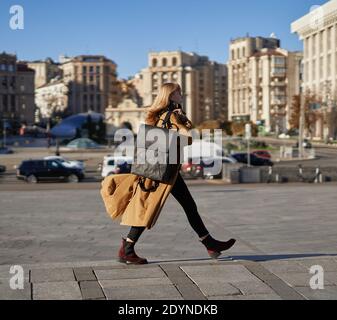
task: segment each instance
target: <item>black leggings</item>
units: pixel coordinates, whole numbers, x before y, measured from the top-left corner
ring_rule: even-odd
[[[178,173],[177,179],[171,191],[171,193],[180,204],[183,208],[187,216],[189,222],[191,226],[198,235],[200,239],[205,236],[209,233],[204,224],[198,212],[196,203],[195,202],[185,182],[180,173]],[[145,227],[131,227],[130,231],[127,237],[136,243],[145,229]]]

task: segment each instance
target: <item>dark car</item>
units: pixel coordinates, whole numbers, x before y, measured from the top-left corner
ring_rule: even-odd
[[[77,168],[71,168],[63,166],[62,163],[56,160],[26,160],[28,161],[23,161],[17,170],[17,178],[26,181],[30,183],[36,183],[39,181],[50,181],[54,180],[58,181],[65,180],[71,182],[78,182],[84,178],[84,174],[82,170]]]
[[[268,151],[264,150],[255,150],[257,151],[253,151],[252,154],[256,155],[258,157],[262,158],[271,159],[272,156],[271,155]]]
[[[0,173],[4,173],[6,170],[6,166],[0,165]]]
[[[253,166],[272,166],[274,165],[272,161],[270,159],[264,158],[259,157],[254,154],[250,154],[250,164]],[[234,158],[240,163],[248,164],[248,154],[246,153],[236,153],[238,154],[233,154],[232,157]]]
[[[14,152],[13,150],[7,147],[0,147],[0,154],[13,154]]]

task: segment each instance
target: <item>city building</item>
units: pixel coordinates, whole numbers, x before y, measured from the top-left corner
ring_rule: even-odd
[[[38,88],[43,86],[50,82],[50,80],[55,78],[58,76],[62,76],[62,71],[60,67],[59,63],[55,63],[51,58],[48,58],[43,61],[41,60],[39,61],[27,62],[28,67],[34,70],[35,70],[35,88]]]
[[[35,89],[35,102],[37,109],[37,114],[38,118],[49,119],[56,113],[61,113],[65,112],[68,106],[68,87],[63,81],[63,79],[57,77],[53,79],[48,83],[40,87]]]
[[[303,92],[305,93],[309,91],[317,96],[321,103],[316,104],[316,120],[314,126],[314,137],[320,139],[332,138],[337,139],[337,134],[336,125],[337,119],[336,115],[337,87],[337,0],[331,0],[300,18],[291,24],[291,31],[298,34],[299,38],[303,41],[304,51],[303,65],[304,67]]]
[[[228,74],[228,100],[229,120],[246,122],[251,121],[256,124],[263,126],[266,132],[274,132],[278,133],[285,132],[289,129],[289,120],[291,113],[291,109],[293,96],[299,94],[300,90],[302,68],[301,64],[303,56],[301,52],[290,52],[280,48],[280,40],[275,38],[273,34],[270,38],[256,37],[244,37],[231,40],[229,51]]]
[[[152,104],[162,84],[169,82],[175,82],[180,84],[184,98],[183,106],[188,117],[197,125],[206,120],[220,119],[227,120],[227,69],[226,65],[211,61],[205,56],[200,56],[195,53],[188,53],[180,51],[164,51],[162,52],[150,52],[148,58],[148,67],[141,70],[134,80],[135,85],[143,101],[143,105],[147,107]]]
[[[126,124],[132,129],[134,133],[137,133],[141,124],[145,122],[146,109],[142,107],[142,99],[138,93],[139,88],[138,86],[138,91],[136,87],[137,81],[136,83],[137,78],[129,80],[120,80],[119,84],[120,88],[119,93],[120,93],[119,102],[116,108],[110,107],[106,109],[105,115],[106,121],[108,125],[108,132],[110,128],[115,131],[115,128],[122,127]]]
[[[15,123],[19,124],[23,122],[30,124],[34,123],[34,113],[35,109],[34,96],[34,83],[35,71],[29,68],[27,64],[17,61],[16,55],[10,54],[4,52],[0,54],[0,119],[6,119],[11,123]]]
[[[63,57],[60,67],[63,71],[63,82],[67,85],[69,90],[68,97],[68,113],[71,114],[84,113],[90,111],[104,114],[107,107],[114,108],[117,106],[119,97],[119,89],[116,70],[117,66],[112,60],[100,55],[82,55],[71,58]]]

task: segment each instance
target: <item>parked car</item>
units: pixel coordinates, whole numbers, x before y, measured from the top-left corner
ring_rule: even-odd
[[[6,166],[0,165],[0,173],[2,173],[6,172]]]
[[[312,144],[311,143],[308,139],[304,139],[302,143],[302,144],[305,149],[310,149],[312,148]],[[299,148],[299,142],[297,142],[295,146],[295,148]]]
[[[199,178],[200,177],[206,179],[222,179],[222,163],[236,163],[236,160],[229,157],[197,157],[195,158],[189,158],[187,162],[183,163],[181,168],[184,176],[195,178]]]
[[[131,165],[133,162],[133,157],[121,156],[105,156],[103,162],[102,168],[102,172],[101,174],[103,178],[104,178],[110,175],[115,174],[130,173],[131,171]]]
[[[180,170],[181,173],[184,178],[190,178],[192,179],[203,178],[203,169],[201,164],[196,164],[192,162],[192,159],[188,159],[188,161],[183,163]]]
[[[254,154],[251,153],[250,156],[250,164],[253,166],[272,166],[274,165],[272,161],[269,159],[259,157]],[[240,163],[248,164],[248,157],[247,153],[235,153],[237,154],[232,154],[232,158],[233,157]]]
[[[238,162],[236,159],[231,156],[225,156],[223,157],[222,158],[222,162],[225,163],[229,163],[234,164]]]
[[[264,150],[255,150],[257,151],[253,151],[252,154],[256,155],[258,157],[267,159],[271,159],[272,157],[270,153],[268,151]]]
[[[57,160],[43,160],[29,160],[23,161],[17,169],[17,179],[24,180],[29,183],[36,183],[40,181],[50,181],[54,180],[58,181],[63,180],[70,182],[76,183],[82,180],[85,176],[82,170],[78,168],[70,168],[65,166]]]
[[[65,166],[69,168],[76,168],[80,169],[84,171],[85,170],[85,166],[83,161],[71,160],[68,159],[61,156],[48,156],[43,159],[48,160],[57,160],[63,164]]]
[[[7,147],[0,147],[0,154],[13,154],[14,152],[13,150]]]

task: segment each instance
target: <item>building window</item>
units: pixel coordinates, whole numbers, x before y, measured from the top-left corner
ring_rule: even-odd
[[[155,57],[152,61],[152,67],[157,67],[157,60]]]
[[[312,39],[312,55],[315,55],[316,53],[316,44],[317,34],[315,34]]]
[[[92,66],[89,67],[89,72],[92,73],[94,72],[94,67]]]
[[[177,65],[177,58],[175,57],[173,57],[172,61],[172,65],[175,66]]]
[[[3,96],[2,102],[4,103],[2,103],[4,107],[5,111],[7,111],[8,103],[8,97],[5,93]]]
[[[323,70],[324,72],[323,65],[323,57],[320,57],[320,66],[319,64],[320,76],[319,74],[320,78],[323,78]]]
[[[166,67],[167,65],[167,60],[168,59],[164,58],[162,60],[162,66]]]
[[[86,74],[87,72],[87,67],[85,66],[83,66],[82,70],[83,74]]]
[[[232,60],[236,59],[235,58],[235,50],[232,50]]]
[[[100,72],[100,66],[96,66],[96,73],[99,74]]]
[[[331,66],[330,68],[331,64],[331,54],[328,55],[327,66],[327,74],[329,78],[331,75]]]
[[[332,27],[330,27],[329,29],[328,27],[327,38],[327,46],[328,50],[331,50],[331,44],[332,38],[331,40],[332,32]]]
[[[11,107],[14,108],[15,108],[15,102],[16,98],[15,100],[15,95],[11,95]]]
[[[0,67],[1,72],[2,71],[6,71],[6,65],[5,64],[1,64]]]
[[[320,48],[323,48],[324,44],[324,40],[323,42],[324,38],[324,31],[325,30],[321,31],[319,37],[320,35],[319,44]]]
[[[162,82],[164,83],[168,82],[168,74],[167,73],[163,73],[162,76]]]

